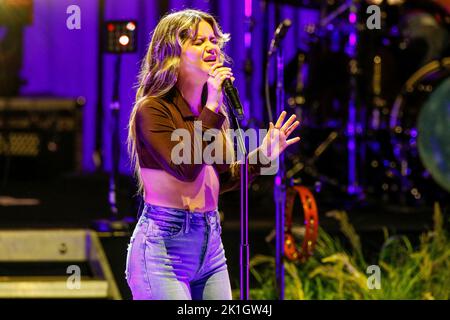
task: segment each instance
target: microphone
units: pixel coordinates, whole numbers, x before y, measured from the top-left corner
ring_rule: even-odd
[[[275,52],[280,42],[285,36],[288,30],[292,23],[290,19],[285,19],[280,23],[275,32],[274,38],[273,39],[270,45],[268,56],[269,57]]]
[[[229,78],[226,78],[223,82],[222,86],[226,97],[228,101],[231,108],[232,108],[235,115],[238,120],[243,120],[244,116],[243,108],[239,97],[238,91],[234,86]]]

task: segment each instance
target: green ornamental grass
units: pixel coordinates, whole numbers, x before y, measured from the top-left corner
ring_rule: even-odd
[[[439,205],[435,203],[434,214],[434,229],[420,235],[420,244],[414,248],[407,236],[397,235],[389,236],[387,229],[384,229],[385,240],[377,256],[378,261],[374,264],[379,267],[380,273],[379,289],[372,285],[374,280],[373,273],[366,271],[369,265],[365,260],[359,236],[348,220],[346,213],[341,211],[332,211],[327,214],[339,221],[341,231],[350,244],[350,249],[345,249],[341,242],[327,234],[323,229],[319,229],[319,236],[313,256],[306,263],[302,264],[286,261],[284,265],[285,269],[285,300],[338,300],[383,299],[387,300],[406,299],[437,299],[448,300],[450,289],[450,242],[446,231],[443,226],[443,218]],[[255,255],[250,262],[250,271],[256,281],[250,292],[250,299],[276,299],[275,260],[273,256]],[[234,298],[239,299],[239,290],[234,290]]]

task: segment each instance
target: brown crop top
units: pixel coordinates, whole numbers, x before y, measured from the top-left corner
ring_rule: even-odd
[[[178,89],[174,87],[167,95],[161,98],[150,97],[138,107],[135,120],[137,137],[136,146],[140,167],[164,170],[179,180],[189,182],[196,179],[205,164],[202,160],[200,164],[175,164],[171,158],[172,149],[181,142],[171,140],[172,132],[178,128],[184,128],[194,137],[194,121],[202,121],[202,134],[209,129],[215,129],[220,130],[226,118],[222,113],[217,113],[205,107],[202,110],[199,116],[195,116]],[[240,187],[240,168],[241,162],[237,161],[226,165],[225,154],[223,164],[213,164],[219,176],[220,188],[220,194]],[[254,161],[249,163],[249,182],[253,181],[260,173],[260,169],[265,166],[256,160],[265,158],[264,164],[269,160],[256,148],[248,157]],[[194,150],[203,150],[210,142],[191,140],[191,153],[193,156]],[[218,138],[216,134],[215,138],[225,139],[221,132]],[[194,146],[195,143],[202,144]]]

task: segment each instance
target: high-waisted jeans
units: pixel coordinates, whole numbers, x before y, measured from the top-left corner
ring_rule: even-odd
[[[178,209],[157,206],[146,203],[141,216],[132,235],[128,249],[125,274],[134,299],[179,300],[201,299],[226,300],[231,300],[231,288],[224,250],[221,238],[221,228],[218,210],[201,213]]]

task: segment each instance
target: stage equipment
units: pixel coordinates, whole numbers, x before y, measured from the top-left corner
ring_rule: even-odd
[[[0,230],[0,298],[57,298],[122,299],[101,244],[95,232],[90,230],[74,229],[61,230],[57,229],[41,229],[37,230]]]
[[[249,300],[249,263],[250,257],[248,235],[248,189],[249,185],[248,176],[248,153],[243,135],[243,130],[241,129],[239,121],[243,119],[244,114],[243,113],[242,106],[238,92],[229,79],[226,79],[223,90],[227,101],[227,112],[236,133],[238,153],[238,158],[237,160],[241,162],[240,169],[240,203],[241,207],[240,214],[240,293],[240,300]]]
[[[105,29],[106,41],[105,52],[118,54],[123,53],[131,53],[136,52],[137,48],[136,46],[137,42],[137,25],[136,21],[130,21],[106,21],[105,24],[106,28]]]
[[[276,221],[275,225],[276,231],[276,278],[278,298],[284,301],[284,231],[286,187],[284,155],[282,152],[278,160],[278,169],[274,181],[274,199],[276,211]],[[290,19],[286,19],[279,24],[276,30],[267,55],[267,61],[265,73],[265,89],[266,105],[270,122],[274,122],[270,101],[269,90],[269,73],[270,59],[274,52],[276,52],[276,114],[280,115],[284,109],[284,60],[282,46],[279,45],[291,25]]]
[[[398,171],[395,177],[404,201],[408,198],[419,200],[423,197],[433,198],[437,197],[435,182],[450,193],[450,115],[449,111],[450,95],[450,56],[440,60],[432,61],[415,72],[404,85],[403,89],[396,99],[391,113],[390,124],[393,152],[393,159],[397,164]]]
[[[302,124],[303,143],[299,146],[300,156],[291,156],[294,165],[287,171],[289,177],[295,178],[297,174],[302,174],[302,184],[325,187],[340,193],[345,185],[346,194],[362,201],[366,199],[375,199],[395,205],[412,205],[429,204],[447,198],[447,170],[440,159],[447,159],[444,131],[436,132],[436,127],[428,126],[428,135],[424,134],[426,125],[437,114],[445,118],[444,107],[447,70],[444,62],[450,51],[450,15],[443,5],[435,1],[416,0],[394,5],[386,1],[381,4],[381,30],[366,29],[363,11],[371,3],[350,1],[340,4],[320,5],[321,15],[317,23],[305,27],[307,41],[295,58],[286,65],[287,103],[297,115]],[[440,63],[440,69],[429,70],[437,63],[430,63],[434,59]],[[429,73],[417,80],[425,65]],[[418,82],[406,92],[406,83]],[[432,151],[430,139],[434,139],[437,150]],[[408,127],[412,133],[406,133],[400,127]],[[320,160],[316,155],[319,150],[322,155]],[[333,163],[323,160],[333,158]],[[425,103],[428,97],[433,103]]]
[[[306,262],[309,257],[312,256],[318,235],[318,226],[319,224],[318,209],[314,196],[309,189],[303,186],[295,186],[287,188],[286,209],[285,243],[284,248],[286,258],[292,261],[298,261],[302,263]],[[295,237],[293,230],[293,215],[295,196],[299,196],[303,210],[304,231],[302,244],[300,249],[297,247]]]
[[[10,177],[26,179],[30,179],[56,177],[62,173],[73,173],[81,170],[81,109],[85,102],[83,96],[76,99],[47,97],[32,98],[24,97],[15,97],[13,98],[0,98],[0,154],[0,158],[5,168],[3,172],[5,181]]]
[[[110,105],[111,119],[111,159],[112,161],[110,173],[108,198],[110,207],[110,219],[95,221],[94,226],[97,231],[107,232],[116,231],[131,231],[131,225],[135,223],[135,219],[129,216],[121,217],[118,211],[116,194],[119,169],[119,162],[121,150],[120,131],[120,88],[119,90],[122,55],[128,53],[132,53],[136,51],[136,22],[132,21],[105,21],[106,31],[106,35],[105,52],[115,54],[116,56],[114,71],[112,98]]]

